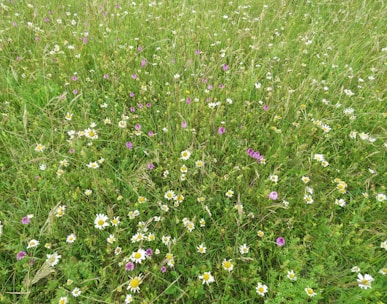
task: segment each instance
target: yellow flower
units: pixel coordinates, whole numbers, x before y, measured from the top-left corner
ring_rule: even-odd
[[[132,292],[136,293],[140,291],[140,286],[142,282],[142,275],[140,274],[139,276],[131,277],[130,282],[129,280],[128,288],[126,288]]]

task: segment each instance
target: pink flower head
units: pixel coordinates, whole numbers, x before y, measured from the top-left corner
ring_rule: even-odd
[[[276,240],[276,244],[281,247],[283,247],[285,244],[285,239],[282,237],[278,237]]]
[[[225,127],[221,126],[223,127],[219,127],[218,132],[218,134],[222,135],[223,134],[224,134],[226,130]]]
[[[145,68],[146,63],[147,63],[146,59],[142,59],[141,64],[142,69],[144,66]]]
[[[26,255],[27,257],[27,253],[23,251],[19,251],[17,255],[16,254],[16,259],[18,260],[22,260]]]
[[[137,130],[140,130],[141,129],[141,125],[137,123],[135,126],[136,131]]]
[[[186,121],[183,121],[181,125],[182,128],[187,128],[187,124]]]
[[[161,272],[164,273],[167,271],[167,268],[164,266],[161,267]]]
[[[126,262],[125,268],[127,271],[131,271],[134,270],[135,267],[134,263],[130,262],[128,262],[127,264]]]
[[[277,200],[278,198],[278,193],[274,191],[272,191],[269,195],[269,199],[273,200]]]
[[[226,64],[223,65],[223,70],[226,71],[229,69],[229,66]]]
[[[21,221],[21,223],[25,225],[30,223],[30,218],[28,216],[24,216]]]
[[[266,111],[270,108],[269,107],[266,103],[266,105],[264,105],[263,110]]]
[[[132,149],[133,147],[133,146],[132,142],[128,142],[127,141],[126,146],[128,149]]]

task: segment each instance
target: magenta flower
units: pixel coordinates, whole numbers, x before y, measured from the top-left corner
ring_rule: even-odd
[[[148,168],[149,170],[153,170],[155,167],[153,163],[149,163],[151,164],[148,164]]]
[[[141,103],[139,103],[138,106],[138,108],[141,108],[139,109],[143,108],[143,104]]]
[[[274,191],[272,191],[269,195],[269,199],[273,200],[277,200],[278,198],[278,193]]]
[[[134,270],[135,267],[134,263],[130,262],[128,262],[127,264],[126,262],[125,268],[127,271],[131,271]]]
[[[153,254],[153,250],[150,248],[149,247],[146,251],[146,255],[149,256],[151,256]]]
[[[164,273],[167,271],[167,268],[164,266],[161,267],[161,272]]]
[[[133,146],[132,142],[128,142],[127,141],[126,146],[128,149],[132,149],[133,147]]]
[[[220,135],[224,134],[226,130],[225,127],[219,127],[218,131],[218,135],[219,133]]]
[[[146,103],[146,107],[149,108],[153,105],[150,103]]]
[[[137,130],[140,130],[141,129],[141,125],[137,123],[135,126],[136,131]]]
[[[267,111],[269,108],[270,107],[266,104],[263,108],[264,111]]]
[[[28,216],[24,216],[21,221],[21,223],[25,225],[30,223],[30,218]]]
[[[106,79],[110,78],[109,77],[109,75],[108,74],[104,74],[103,78]]]
[[[183,121],[181,125],[182,128],[187,128],[187,124],[186,121]]]
[[[142,59],[141,63],[141,67],[145,67],[146,63],[147,63],[146,59]]]
[[[229,66],[226,64],[223,65],[223,70],[226,71],[229,69]]]
[[[72,81],[77,81],[78,77],[77,79],[77,75],[76,77],[75,75],[71,77]]]
[[[153,131],[149,131],[148,134],[149,137],[153,137],[154,135]]]
[[[26,255],[27,257],[27,253],[23,251],[19,251],[16,256],[17,261],[18,260],[22,260]]]
[[[136,74],[132,74],[132,79],[137,79],[137,75]]]
[[[129,96],[133,98],[135,95],[135,93],[131,92],[130,92]]]
[[[136,110],[136,108],[134,107],[130,107],[130,112],[135,112]]]
[[[191,102],[191,98],[187,98],[186,100],[186,104],[190,104]]]
[[[276,244],[281,247],[283,247],[285,244],[285,239],[282,237],[278,237],[276,240]]]
[[[196,56],[197,55],[201,54],[201,52],[198,48],[195,52]]]
[[[78,94],[78,90],[76,89],[74,89],[73,92],[74,95],[77,95]]]
[[[88,38],[87,37],[83,37],[83,44],[87,44],[88,40]]]

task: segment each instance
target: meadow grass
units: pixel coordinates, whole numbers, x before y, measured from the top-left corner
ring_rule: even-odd
[[[387,63],[386,6],[383,0],[215,1],[147,1],[34,1],[1,0],[0,5],[0,266],[0,303],[370,303],[386,303],[387,280],[386,191],[386,69]]]

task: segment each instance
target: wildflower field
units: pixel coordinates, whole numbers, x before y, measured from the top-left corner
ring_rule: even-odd
[[[387,60],[386,3],[382,0],[213,1],[201,0],[34,1],[0,0],[0,303],[231,303],[387,303],[387,228],[386,224],[387,138],[386,68]]]

